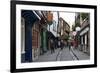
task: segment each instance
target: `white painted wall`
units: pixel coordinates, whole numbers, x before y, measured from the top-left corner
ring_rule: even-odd
[[[57,29],[58,21],[58,17],[56,16],[58,16],[56,11],[51,12],[53,13],[53,23],[54,24],[50,25],[50,30],[49,29],[49,24],[47,29],[52,32],[56,38],[57,36]]]

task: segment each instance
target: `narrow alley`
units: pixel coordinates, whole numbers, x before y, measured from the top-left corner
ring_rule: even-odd
[[[89,13],[85,13],[79,12],[81,13],[76,12],[72,12],[54,11],[50,11],[32,10],[22,10],[21,13],[21,61],[22,63],[31,62],[40,62],[57,61],[66,61],[81,60],[85,60],[90,59],[90,24],[90,15]]]

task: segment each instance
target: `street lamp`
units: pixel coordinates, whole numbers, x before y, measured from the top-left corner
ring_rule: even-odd
[[[80,31],[81,28],[80,27],[76,27],[75,31],[76,29],[76,31]]]

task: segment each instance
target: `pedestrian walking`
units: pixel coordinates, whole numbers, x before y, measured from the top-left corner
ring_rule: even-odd
[[[59,49],[61,45],[61,44],[59,40],[58,45]]]
[[[54,47],[55,45],[52,39],[51,38],[50,42],[51,54],[55,52]]]
[[[60,47],[61,45],[61,50],[63,50],[64,45],[62,41],[61,42]]]
[[[71,49],[71,42],[70,41],[68,42],[69,50]]]
[[[74,40],[74,49],[77,49],[77,42],[78,41]]]

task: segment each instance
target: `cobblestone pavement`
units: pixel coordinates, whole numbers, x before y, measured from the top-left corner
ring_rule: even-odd
[[[76,49],[71,48],[71,49],[70,51],[68,47],[65,48],[64,47],[62,51],[60,48],[56,49],[54,53],[52,53],[52,55],[50,50],[46,53],[42,55],[38,56],[40,57],[34,62],[42,62],[55,61],[66,61],[79,60],[86,60],[90,58],[91,57],[86,54]]]

